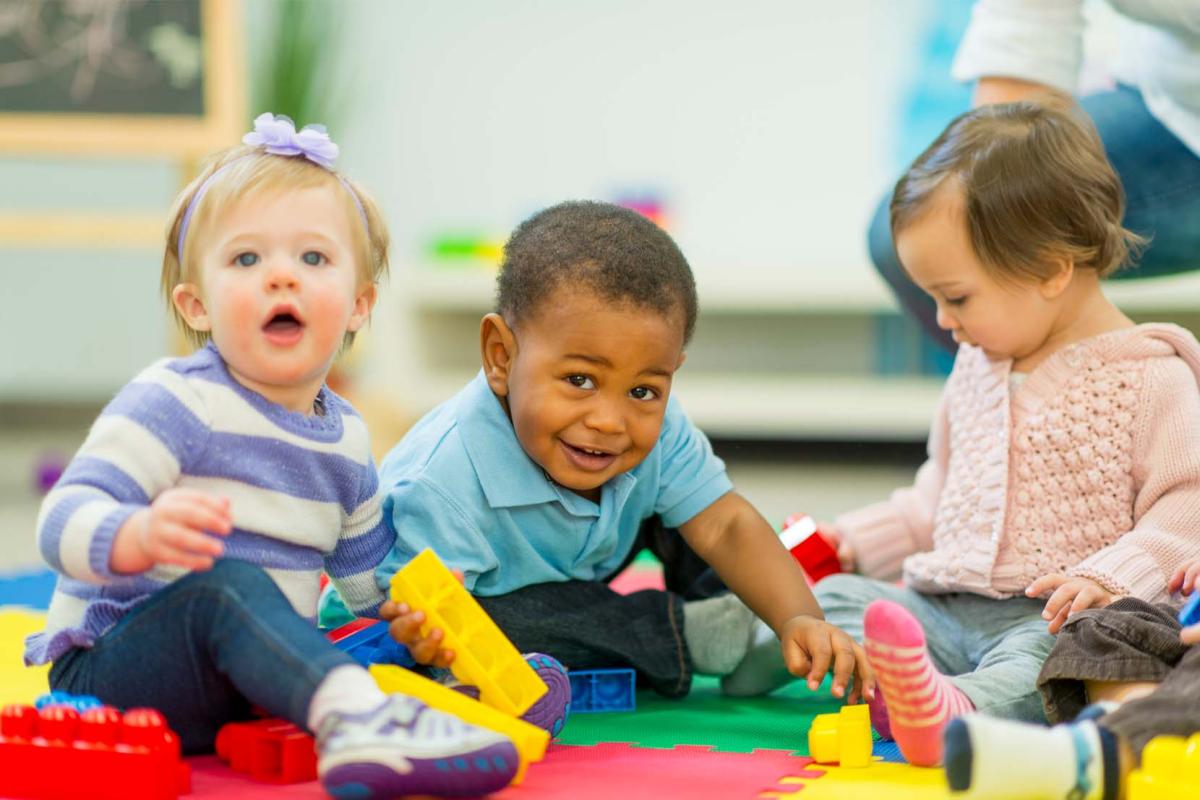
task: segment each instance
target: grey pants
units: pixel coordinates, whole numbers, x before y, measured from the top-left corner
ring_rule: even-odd
[[[1187,736],[1200,730],[1200,646],[1186,646],[1179,640],[1180,625],[1171,606],[1150,604],[1134,598],[1124,598],[1103,609],[1089,609],[1074,616],[1064,625],[1037,681],[1049,720],[1055,722],[1072,720],[1088,703],[1083,681],[1156,682],[1162,684],[1150,695],[1129,701],[1100,720],[1100,724],[1126,740],[1137,755],[1152,737],[1165,734]]]
[[[1041,700],[1036,687],[1036,678],[1055,641],[1040,614],[1045,601],[1024,598],[994,599],[970,593],[926,594],[893,584],[855,575],[833,575],[818,583],[814,591],[827,620],[862,642],[864,610],[873,600],[891,600],[907,608],[923,626],[931,659],[938,670],[951,677],[953,684],[968,696],[979,711],[998,717],[1035,722],[1045,721]]]

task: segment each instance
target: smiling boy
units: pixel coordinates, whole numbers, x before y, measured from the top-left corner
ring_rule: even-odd
[[[666,232],[633,211],[602,203],[569,202],[544,210],[519,225],[507,244],[498,282],[498,306],[481,323],[482,371],[460,393],[422,419],[383,461],[384,516],[398,534],[394,550],[376,572],[381,586],[418,551],[429,546],[453,569],[520,650],[549,652],[572,669],[631,666],[656,690],[671,697],[687,694],[693,672],[728,676],[740,665],[756,640],[779,635],[788,668],[815,686],[832,667],[835,693],[842,696],[855,676],[853,696],[871,684],[861,650],[845,633],[826,623],[802,575],[766,521],[733,489],[721,461],[670,394],[674,372],[682,365],[697,313],[695,284],[687,262]],[[667,589],[619,595],[606,584],[644,546],[663,560]],[[406,617],[392,626],[419,659],[446,661],[446,650],[436,656],[437,637],[418,639],[408,609],[385,608],[382,613]]]

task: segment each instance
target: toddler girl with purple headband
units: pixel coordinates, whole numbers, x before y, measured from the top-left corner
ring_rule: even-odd
[[[59,575],[44,631],[28,638],[26,663],[51,663],[51,688],[98,696],[115,707],[148,706],[161,710],[189,753],[209,751],[222,724],[249,716],[254,705],[316,733],[321,780],[332,795],[365,798],[406,794],[477,795],[507,786],[518,765],[510,740],[437,711],[410,697],[383,694],[368,673],[324,638],[314,625],[321,570],[327,571],[354,613],[373,617],[384,599],[372,574],[395,539],[381,518],[378,482],[363,421],[351,406],[324,384],[333,360],[368,320],[387,261],[388,232],[372,199],[332,167],[339,149],[317,125],[297,132],[289,119],[263,114],[240,146],[216,153],[176,201],[170,219],[161,283],[172,314],[198,350],[188,357],[165,359],[146,368],[107,405],[40,511],[37,537],[44,557]]]

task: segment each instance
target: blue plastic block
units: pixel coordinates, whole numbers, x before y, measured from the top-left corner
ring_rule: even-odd
[[[380,621],[336,642],[335,646],[347,653],[365,668],[372,664],[389,664],[407,668],[415,667],[415,662],[406,647],[395,641],[388,633],[388,622]]]
[[[41,695],[35,700],[34,705],[38,710],[48,707],[55,707],[60,706],[72,708],[81,714],[88,709],[101,707],[103,703],[96,697],[89,695],[73,695],[64,691],[54,691]]]
[[[1179,620],[1185,627],[1200,623],[1200,590],[1194,590],[1190,599],[1184,606],[1180,612],[1179,616]]]
[[[572,670],[568,672],[572,692],[571,711],[577,713],[635,711],[635,670],[627,668],[616,669]]]

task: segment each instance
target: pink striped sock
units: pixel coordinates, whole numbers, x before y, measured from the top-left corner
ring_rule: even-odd
[[[864,641],[868,659],[876,674],[879,691],[886,705],[892,734],[901,752],[910,763],[919,766],[934,766],[942,762],[942,731],[950,719],[975,709],[969,698],[934,667],[926,648],[924,632],[919,622],[903,607],[891,601],[877,600],[867,607],[864,619]]]

